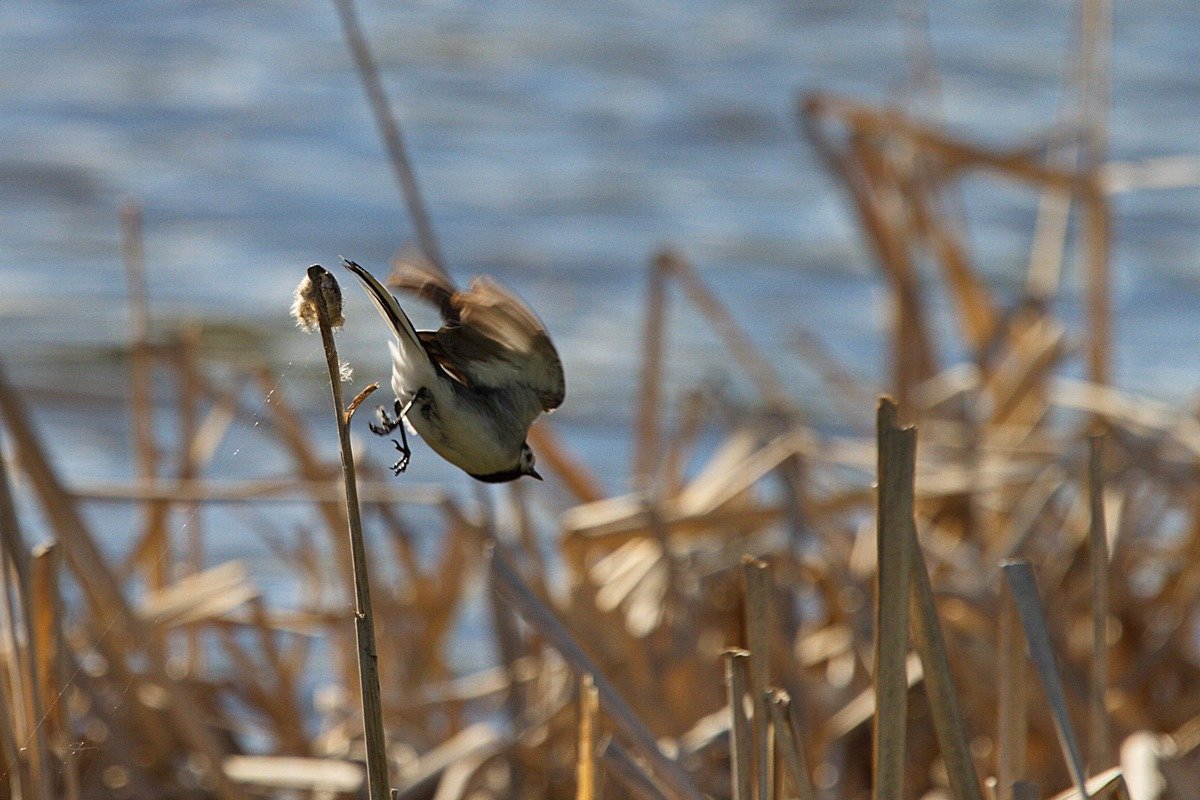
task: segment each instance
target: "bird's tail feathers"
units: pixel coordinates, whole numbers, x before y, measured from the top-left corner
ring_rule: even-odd
[[[396,344],[388,342],[396,364],[405,368],[399,371],[421,370],[431,366],[431,362],[413,324],[391,293],[370,273],[355,262],[343,259],[343,265],[357,276],[373,303],[392,329],[396,337]]]
[[[389,324],[398,338],[408,338],[419,344],[416,331],[411,321],[390,292],[369,272],[355,262],[343,259],[343,265],[357,276],[379,312]]]

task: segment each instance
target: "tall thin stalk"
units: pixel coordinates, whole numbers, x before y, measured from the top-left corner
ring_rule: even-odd
[[[349,433],[350,412],[345,409],[341,387],[339,360],[332,332],[331,311],[327,306],[325,293],[319,289],[324,281],[333,280],[332,275],[317,264],[308,269],[308,276],[314,287],[319,287],[313,293],[319,327],[329,372],[346,498],[346,505],[351,548],[355,602],[355,627],[363,716],[369,798],[373,800],[385,800],[388,795],[388,774],[382,717],[382,709],[372,608],[353,457]]]
[[[422,252],[440,273],[446,274],[446,268],[416,176],[407,153],[401,128],[392,111],[375,63],[358,20],[353,0],[334,0],[349,48],[354,58],[402,194]]]
[[[877,416],[878,436],[878,506],[874,678],[876,701],[872,744],[873,796],[876,800],[889,800],[902,796],[904,781],[908,683],[906,665],[909,642],[909,603],[911,568],[911,545],[909,529],[913,523],[913,489],[915,462],[915,429],[897,427],[898,411],[895,401],[885,397],[880,399]]]

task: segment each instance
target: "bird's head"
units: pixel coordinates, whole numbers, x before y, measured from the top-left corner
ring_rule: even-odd
[[[538,480],[543,480],[542,476],[535,470],[535,455],[527,442],[523,442],[521,446],[518,468],[521,474],[530,476]]]

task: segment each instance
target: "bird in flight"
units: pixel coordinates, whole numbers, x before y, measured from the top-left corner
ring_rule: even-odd
[[[402,457],[392,468],[398,476],[407,466],[411,453],[405,432],[405,423],[425,440],[435,452],[479,481],[494,483],[511,481],[526,475],[542,480],[535,468],[535,457],[525,438],[536,417],[560,406],[565,396],[565,380],[561,360],[542,323],[522,301],[487,277],[475,278],[466,291],[458,291],[448,277],[420,258],[402,259],[388,283],[437,307],[444,323],[437,331],[417,331],[395,297],[373,275],[353,261],[343,260],[343,265],[355,274],[396,337],[388,343],[392,358],[392,388],[395,394],[394,417],[379,407],[380,425],[371,424],[372,432],[384,436],[399,428],[400,441],[393,440]]]

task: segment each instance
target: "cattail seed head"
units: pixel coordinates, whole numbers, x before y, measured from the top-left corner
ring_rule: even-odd
[[[331,327],[336,330],[344,325],[341,290],[333,275],[318,265],[313,265],[296,289],[290,313],[300,328],[308,333],[318,330],[318,314],[316,302],[319,290],[324,299]]]

